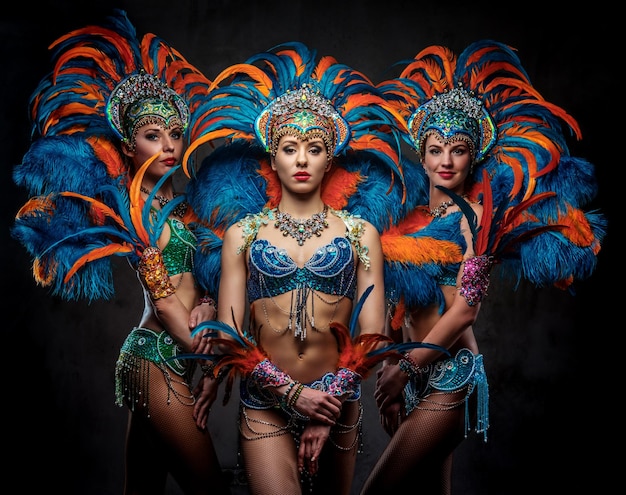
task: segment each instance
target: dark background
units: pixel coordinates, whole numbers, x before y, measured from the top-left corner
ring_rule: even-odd
[[[495,279],[475,327],[491,385],[491,426],[487,444],[475,433],[457,450],[454,468],[455,495],[589,492],[607,493],[616,457],[605,454],[607,447],[620,449],[622,438],[617,422],[622,384],[613,377],[619,358],[617,297],[623,298],[623,260],[617,263],[617,216],[617,186],[624,183],[622,100],[617,90],[623,55],[615,13],[596,2],[585,11],[547,9],[547,3],[490,2],[346,1],[291,2],[279,1],[68,1],[13,3],[0,20],[2,147],[2,260],[6,283],[1,300],[5,317],[5,350],[8,360],[4,376],[4,483],[22,493],[47,490],[68,494],[122,494],[126,410],[114,406],[113,371],[120,344],[140,316],[141,301],[136,281],[123,262],[116,266],[116,298],[107,302],[67,302],[52,297],[32,280],[29,256],[8,234],[15,214],[27,197],[12,184],[11,171],[29,147],[28,98],[41,77],[50,69],[47,45],[67,31],[100,21],[115,7],[126,9],[140,36],[152,31],[166,40],[211,78],[227,66],[281,42],[297,40],[368,74],[375,83],[383,79],[391,63],[413,56],[429,44],[444,44],[458,53],[470,42],[489,37],[515,47],[528,73],[541,94],[573,115],[582,127],[583,141],[570,140],[571,153],[595,163],[601,192],[593,206],[604,210],[610,221],[609,231],[593,277],[576,285],[576,296],[553,288],[536,289],[523,284],[517,290]],[[359,456],[354,486],[358,490],[387,439],[379,425],[368,379],[365,385],[364,453]],[[236,468],[235,399],[225,408],[214,406],[211,427],[225,468]],[[172,483],[168,494],[180,493]],[[414,492],[419,493],[420,482],[416,478]]]

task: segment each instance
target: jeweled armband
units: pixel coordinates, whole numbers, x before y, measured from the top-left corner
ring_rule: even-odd
[[[489,282],[489,273],[493,263],[493,258],[485,255],[471,257],[465,261],[462,275],[460,293],[466,300],[469,306],[473,306],[480,302],[487,293]]]
[[[290,376],[282,371],[277,367],[268,359],[265,359],[257,364],[251,373],[250,378],[256,382],[261,388],[270,387],[279,387],[293,381]]]
[[[176,289],[171,282],[163,259],[162,252],[157,247],[146,247],[143,252],[138,267],[138,271],[152,299],[154,300],[167,297],[175,293]]]
[[[362,377],[357,373],[347,368],[340,368],[335,375],[335,377],[329,385],[327,391],[330,395],[339,396],[346,394],[350,397],[355,396],[360,396],[360,388]]]

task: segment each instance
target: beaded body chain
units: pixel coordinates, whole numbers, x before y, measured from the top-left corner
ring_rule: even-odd
[[[274,296],[270,295],[268,297],[274,306],[283,314],[288,316],[288,325],[283,329],[275,328],[270,321],[265,298],[261,302],[265,318],[270,328],[275,332],[281,334],[289,331],[293,331],[295,337],[299,337],[303,340],[306,339],[307,321],[315,332],[330,328],[330,324],[334,319],[337,309],[340,303],[346,296],[348,291],[352,285],[356,272],[354,269],[351,273],[350,279],[346,285],[343,272],[341,275],[341,286],[346,288],[345,292],[339,295],[333,300],[329,300],[325,298],[314,288],[303,284],[298,286],[292,293],[290,301],[290,306],[288,310],[278,304]],[[328,306],[333,306],[333,311],[326,325],[322,327],[316,324],[315,319],[314,303],[315,297]],[[310,298],[311,304],[310,313],[307,306],[307,302]],[[265,287],[265,279],[261,277],[261,284]]]

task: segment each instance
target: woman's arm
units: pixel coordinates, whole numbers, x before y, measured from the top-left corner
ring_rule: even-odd
[[[363,263],[359,263],[357,270],[357,292],[355,302],[358,301],[367,288],[373,285],[374,287],[368,296],[361,309],[359,316],[359,323],[360,333],[384,333],[385,319],[385,296],[383,266],[384,261],[381,242],[379,234],[374,226],[366,221],[364,228],[364,232],[361,240],[362,245],[367,247],[370,264],[368,269]]]
[[[483,288],[477,291],[472,287],[474,275],[488,276],[488,272],[469,275],[476,267],[473,246],[467,221],[464,219],[461,224],[462,231],[466,237],[468,249],[465,254],[465,260],[462,264],[457,275],[456,287],[451,302],[447,302],[447,307],[444,313],[432,327],[422,341],[428,343],[438,345],[447,349],[451,348],[465,331],[474,324],[478,316],[481,305],[480,300],[484,294]],[[399,400],[403,389],[409,378],[407,373],[397,366],[384,366],[378,373],[375,395],[376,401],[382,415],[387,415],[387,422],[391,424],[395,421],[392,405]],[[426,366],[441,356],[441,352],[434,349],[424,348],[416,348],[408,352],[403,364],[404,369],[410,371],[417,368]],[[472,205],[479,219],[483,211],[481,205]],[[480,297],[471,301],[467,296],[468,291]],[[485,271],[490,267],[484,267],[477,271]]]
[[[157,317],[167,329],[169,333],[186,352],[191,352],[193,345],[189,324],[190,308],[187,307],[176,293],[177,289],[172,282],[165,266],[161,250],[155,247],[147,247],[143,252],[138,266],[137,273]],[[190,294],[189,307],[196,303],[194,294]]]
[[[453,346],[465,330],[474,324],[480,311],[480,302],[487,288],[476,287],[474,282],[475,276],[488,276],[489,267],[481,267],[477,264],[473,246],[473,242],[467,219],[463,218],[461,222],[461,230],[466,239],[467,248],[464,254],[464,260],[457,274],[456,289],[451,302],[447,302],[447,307],[444,313],[423,339],[424,342],[435,344],[448,349]],[[412,350],[410,354],[413,360],[421,366],[425,366],[440,356],[440,352],[429,349],[422,348]],[[479,204],[471,204],[479,224],[484,208]],[[468,293],[478,296],[476,301],[468,297]]]
[[[201,303],[199,298],[193,302],[193,306],[189,309],[181,299],[178,294],[175,293],[169,296],[151,301],[153,307],[157,316],[169,333],[183,348],[185,352],[191,352],[202,353],[207,351],[204,345],[207,341],[203,337],[204,332],[200,332],[192,338],[191,334],[196,325],[202,321],[213,320],[216,315],[216,310],[215,305],[205,303]],[[183,276],[187,277],[192,275],[186,272]]]
[[[246,310],[247,278],[246,253],[238,253],[238,250],[243,243],[242,230],[238,225],[233,225],[226,231],[223,241],[221,255],[221,271],[219,287],[218,308],[218,320],[223,322],[241,331],[243,327]]]

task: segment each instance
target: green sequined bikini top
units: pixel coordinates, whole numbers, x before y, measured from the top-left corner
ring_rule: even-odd
[[[186,272],[193,272],[193,260],[197,242],[195,235],[190,231],[184,222],[169,217],[166,221],[170,228],[171,234],[169,242],[162,251],[164,263],[170,276]]]

